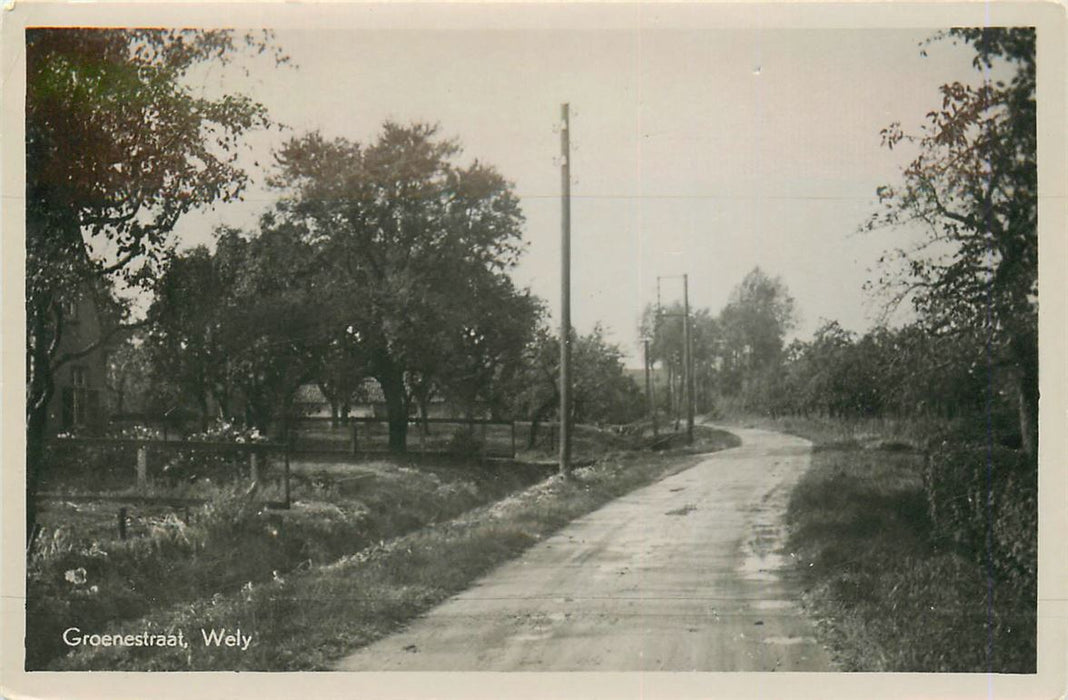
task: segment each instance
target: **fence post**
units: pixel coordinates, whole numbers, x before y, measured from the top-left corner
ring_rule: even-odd
[[[127,507],[120,507],[118,515],[118,532],[120,540],[126,540],[127,536]]]
[[[355,420],[352,421],[351,432],[352,435],[351,440],[351,447],[353,456],[356,456],[358,453],[358,427],[359,421]]]
[[[284,453],[284,482],[285,504],[285,508],[289,509],[291,504],[290,501],[290,441],[287,433],[285,440],[283,449]]]
[[[254,450],[250,450],[250,478],[254,485],[259,483],[259,460],[257,451],[253,449]]]
[[[147,445],[142,444],[138,446],[137,455],[136,480],[138,488],[144,488],[147,484],[147,454],[148,450]]]
[[[515,420],[511,420],[511,458],[514,459],[516,458],[516,424]]]

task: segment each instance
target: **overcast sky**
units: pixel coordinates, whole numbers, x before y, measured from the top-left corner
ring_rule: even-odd
[[[560,213],[557,122],[562,101],[572,105],[572,167],[573,323],[583,333],[600,321],[637,364],[637,326],[642,307],[656,298],[656,276],[690,274],[691,306],[720,310],[732,289],[754,265],[782,278],[795,298],[802,319],[795,334],[807,339],[823,319],[835,319],[856,332],[869,328],[877,310],[861,289],[881,251],[902,243],[903,232],[856,235],[858,226],[873,209],[876,186],[896,181],[907,154],[881,148],[879,130],[897,119],[914,128],[940,100],[938,86],[950,80],[976,81],[968,50],[940,41],[923,58],[919,44],[937,30],[656,29],[605,30],[278,30],[277,41],[297,66],[277,69],[258,62],[247,79],[237,71],[212,68],[205,80],[209,89],[239,90],[266,104],[274,118],[299,133],[312,129],[362,142],[373,141],[384,120],[435,122],[464,145],[463,162],[476,158],[493,165],[516,186],[527,220],[524,235],[530,246],[515,276],[557,310],[559,302]],[[188,217],[178,228],[184,243],[206,242],[219,222],[250,228],[275,195],[254,186],[245,205],[223,205],[206,214]],[[265,164],[282,135],[255,138],[256,157]],[[681,283],[664,281],[664,301],[680,298]]]

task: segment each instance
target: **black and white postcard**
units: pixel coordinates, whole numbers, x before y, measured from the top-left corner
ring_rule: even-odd
[[[1054,3],[412,3],[27,3],[3,11],[3,696],[14,698],[186,696],[491,697],[1060,697],[1067,691],[1068,569],[1065,562],[1066,230],[1065,7]]]

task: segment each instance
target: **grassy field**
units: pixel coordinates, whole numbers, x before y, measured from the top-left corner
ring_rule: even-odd
[[[308,670],[326,668],[329,662],[398,628],[403,622],[466,587],[476,578],[581,515],[633,489],[694,464],[693,454],[736,444],[732,435],[704,428],[699,430],[699,446],[656,453],[637,449],[604,455],[595,463],[575,470],[573,479],[547,478],[543,467],[526,466],[526,474],[503,472],[498,467],[316,463],[293,464],[299,484],[293,512],[260,512],[229,500],[207,508],[184,528],[190,547],[159,543],[152,536],[126,543],[89,543],[42,552],[31,581],[37,619],[37,668],[122,670]],[[77,624],[85,633],[136,634],[145,631],[184,631],[191,648],[96,647],[59,655],[57,647],[63,627]],[[103,608],[111,608],[122,587],[104,583],[111,578],[129,581],[134,567],[168,570],[170,578],[155,577],[156,594],[145,594],[139,605],[124,605],[121,615],[91,615],[91,605],[80,618],[69,606],[54,615],[47,608],[95,600]],[[200,629],[240,629],[255,636],[249,650],[203,646]],[[66,580],[76,563],[86,570]],[[133,590],[154,590],[143,581],[131,587]],[[157,556],[170,563],[157,567]]]
[[[805,588],[804,604],[818,622],[822,641],[833,650],[842,669],[853,671],[1034,673],[1036,620],[1034,590],[1023,590],[997,577],[954,544],[936,537],[929,519],[923,481],[924,455],[919,449],[930,433],[930,427],[911,422],[873,421],[849,424],[803,419],[751,420],[747,424],[786,430],[814,440],[813,464],[796,488],[789,505],[790,550],[797,553],[798,571]]]

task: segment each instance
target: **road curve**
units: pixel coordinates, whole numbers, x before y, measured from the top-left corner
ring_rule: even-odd
[[[816,642],[813,628],[798,606],[796,586],[789,580],[789,553],[783,549],[783,516],[791,488],[809,464],[811,444],[799,438],[760,430],[731,428],[743,441],[742,446],[710,455],[693,468],[631,493],[574,522],[411,623],[406,630],[361,649],[336,663],[336,671],[822,671],[833,670],[829,653]]]

